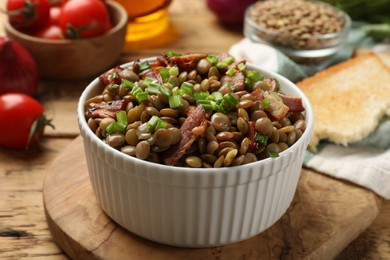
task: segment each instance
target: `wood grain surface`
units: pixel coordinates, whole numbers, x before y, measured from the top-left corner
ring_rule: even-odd
[[[122,228],[105,215],[103,210],[98,205],[92,189],[89,177],[83,147],[82,138],[78,137],[57,157],[49,168],[43,184],[43,199],[47,220],[54,239],[67,254],[73,258],[82,259],[128,259],[129,255],[133,259],[203,259],[207,258],[232,259],[298,259],[304,258],[317,259],[333,258],[338,255],[353,239],[370,225],[379,212],[380,202],[374,194],[356,187],[350,187],[345,184],[308,170],[303,170],[296,195],[286,214],[274,225],[256,237],[232,245],[203,249],[190,249],[173,247],[151,242],[133,235]],[[350,201],[356,202],[351,205]]]
[[[76,115],[76,109],[78,98],[85,87],[91,79],[79,81],[68,81],[46,80],[42,79],[36,97],[44,105],[48,117],[53,119],[54,129],[47,128],[40,145],[33,147],[28,151],[17,151],[4,148],[0,148],[0,259],[31,259],[35,260],[52,259],[69,259],[64,251],[58,247],[51,235],[46,221],[42,199],[42,185],[44,177],[52,163],[61,153],[79,134]],[[241,40],[243,36],[241,28],[227,28],[219,24],[214,16],[207,9],[204,0],[174,0],[170,10],[172,25],[170,36],[171,41],[163,45],[147,49],[131,50],[124,51],[117,63],[121,64],[139,58],[149,57],[170,50],[175,50],[183,52],[213,52],[226,51],[233,44]],[[390,201],[383,201],[379,214],[372,224],[342,251],[336,258],[341,259],[390,259]],[[319,174],[323,180],[333,181],[336,185],[342,185],[345,191],[331,199],[339,202],[344,192],[349,193],[350,189],[362,191],[361,195],[365,196],[364,201],[369,198],[376,203],[377,199],[370,192],[349,183],[335,180]],[[218,247],[208,259],[235,259],[233,250],[222,253]],[[4,16],[0,13],[0,36],[5,34],[1,22]],[[272,250],[282,250],[277,245],[285,241],[278,240]],[[348,200],[351,205],[359,205],[360,201]],[[312,256],[318,259],[329,259],[325,256]],[[304,243],[312,243],[316,241],[315,237]],[[5,0],[0,0],[0,6],[4,6]],[[319,205],[319,210],[325,206]],[[248,255],[257,253],[252,251]],[[323,229],[320,233],[328,231]],[[314,222],[317,216],[313,216]]]

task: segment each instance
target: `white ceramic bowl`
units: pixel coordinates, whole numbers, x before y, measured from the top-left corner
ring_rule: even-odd
[[[294,196],[300,175],[305,150],[308,144],[313,126],[313,112],[308,100],[304,95],[292,82],[277,74],[262,70],[247,63],[247,68],[260,71],[267,77],[276,78],[280,83],[282,90],[289,95],[302,98],[306,119],[306,130],[298,141],[276,158],[270,158],[240,166],[210,169],[200,169],[168,166],[138,159],[124,154],[107,145],[94,134],[87,124],[84,114],[84,102],[89,98],[100,93],[102,89],[98,79],[89,84],[82,94],[78,104],[78,115],[79,125],[84,144],[91,183],[97,199],[103,210],[117,223],[131,232],[147,239],[165,244],[184,247],[210,247],[233,243],[255,236],[275,223],[287,210]]]

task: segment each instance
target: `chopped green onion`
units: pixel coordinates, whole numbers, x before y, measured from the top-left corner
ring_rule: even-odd
[[[109,124],[106,128],[107,133],[112,134],[115,130],[115,122],[113,122]]]
[[[120,86],[118,84],[114,84],[110,86],[107,88],[107,90],[112,91],[119,89]]]
[[[117,121],[112,123],[108,125],[106,129],[107,133],[111,134],[115,132],[125,132],[126,129],[128,124],[127,119],[127,115],[126,111],[122,110],[116,113],[116,115]]]
[[[127,115],[126,111],[122,110],[116,113],[117,122],[123,123],[127,124],[128,123],[127,119]]]
[[[158,87],[152,86],[150,86],[146,88],[146,90],[148,94],[152,94],[156,95],[160,92]]]
[[[210,94],[210,93],[206,91],[207,92],[202,92],[203,91],[199,92],[195,92],[193,95],[193,98],[196,100],[202,100],[207,98]]]
[[[229,68],[226,72],[226,76],[227,75],[232,77],[236,72],[236,69],[233,67]]]
[[[214,55],[208,55],[207,59],[210,61],[213,66],[215,66],[218,62],[218,58]]]
[[[246,67],[244,63],[239,63],[237,66],[240,71],[244,71]]]
[[[160,93],[164,95],[165,96],[170,96],[172,95],[171,91],[167,86],[163,85],[162,84],[159,88]]]
[[[148,93],[144,92],[141,92],[137,93],[135,97],[139,104],[140,103],[144,101],[148,100]]]
[[[230,108],[229,110],[239,103],[239,101],[231,94],[229,93],[223,96],[223,100],[225,100],[227,104],[228,104]]]
[[[136,99],[138,103],[142,103],[140,102],[144,101],[148,99],[148,93],[144,92],[141,87],[137,86],[134,86],[131,92],[131,93]]]
[[[268,141],[268,136],[263,135],[258,133],[256,133],[255,136],[255,141],[263,146],[266,146]]]
[[[193,84],[189,82],[183,82],[180,88],[182,90],[187,94],[188,94],[192,95],[193,91]]]
[[[115,128],[116,130],[123,133],[123,131],[124,133],[127,127],[127,124],[122,123],[118,122],[116,122],[115,124],[114,122]]]
[[[250,70],[246,70],[246,78],[247,78],[252,82],[254,82],[259,81],[264,79],[264,76],[259,72]]]
[[[126,79],[122,79],[122,82],[121,83],[126,87],[130,89],[131,89],[133,88],[135,84],[132,82]]]
[[[151,67],[148,61],[143,61],[144,62],[140,62],[138,65],[139,69],[141,72],[147,70],[151,68]]]
[[[172,57],[179,56],[183,55],[181,53],[172,51],[167,51],[167,56],[171,58]]]
[[[168,124],[169,123],[165,121],[160,119],[157,123],[157,124],[155,128],[155,130],[157,130],[161,128],[167,128]]]
[[[219,101],[223,99],[223,94],[220,92],[216,91],[212,93],[213,98],[214,96],[215,101]]]
[[[162,67],[159,70],[159,72],[164,83],[165,82],[166,82],[170,75],[170,70],[166,69],[168,68]]]
[[[210,100],[197,100],[197,103],[198,105],[201,104],[205,110],[210,111],[215,110],[217,108],[217,104],[214,101]]]
[[[280,90],[280,85],[279,81],[275,79],[276,87],[276,92],[279,92]]]
[[[269,108],[271,101],[269,98],[266,98],[261,101],[264,108]]]
[[[150,131],[157,130],[161,128],[167,128],[168,124],[168,123],[157,116],[152,116],[147,123],[147,127]]]
[[[111,79],[115,79],[119,78],[119,76],[118,72],[113,72],[115,73],[111,74],[109,78]]]
[[[235,58],[231,56],[224,58],[222,61],[218,62],[215,66],[219,69],[225,69],[228,65],[232,64],[235,60]]]
[[[151,91],[153,91],[152,89],[157,89],[157,92],[158,92],[159,87],[161,86],[159,82],[155,79],[148,77],[146,77],[142,82],[142,86],[145,88],[151,89]],[[156,94],[157,94],[157,93],[153,93]]]
[[[170,78],[170,80],[169,78],[167,82],[172,88],[176,86],[176,83],[173,81],[174,80]]]
[[[179,75],[179,71],[178,67],[174,66],[174,67],[169,68],[169,75],[173,76],[177,76]]]
[[[224,62],[220,62],[215,65],[218,69],[223,69],[227,68],[228,64]]]
[[[276,158],[279,157],[279,153],[271,151],[268,151],[268,155],[272,158]]]
[[[169,96],[169,104],[170,108],[180,108],[184,105],[182,97],[179,95],[171,95],[173,96]]]

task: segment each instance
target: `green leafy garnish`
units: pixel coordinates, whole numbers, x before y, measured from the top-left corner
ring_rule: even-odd
[[[107,90],[112,91],[119,89],[120,86],[117,84],[112,84],[114,85],[110,85],[107,89]]]
[[[142,61],[144,62],[140,62],[138,65],[138,67],[141,72],[146,70],[151,69],[151,67],[148,61]]]
[[[264,108],[269,108],[271,101],[269,98],[266,98],[261,101]]]
[[[268,155],[272,158],[276,158],[279,157],[279,153],[271,151],[268,151]]]
[[[208,55],[207,59],[208,59],[213,66],[215,66],[218,62],[218,58],[214,55]]]
[[[181,53],[172,51],[167,51],[166,54],[167,56],[171,58],[172,57],[179,56],[183,55]]]
[[[258,133],[256,133],[255,136],[255,141],[263,146],[266,146],[268,141],[268,136],[263,135]]]

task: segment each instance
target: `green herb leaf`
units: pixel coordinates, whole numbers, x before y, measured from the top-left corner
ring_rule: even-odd
[[[181,53],[172,51],[167,51],[167,56],[171,58],[172,57],[179,56],[183,55]]]
[[[268,141],[268,136],[263,135],[258,133],[256,133],[255,136],[255,141],[263,146],[266,146]]]
[[[268,155],[272,158],[276,158],[279,157],[279,153],[270,151],[268,151]]]
[[[214,55],[208,55],[207,59],[208,59],[213,66],[215,66],[218,62],[218,58]]]
[[[142,61],[144,62],[140,62],[138,65],[139,69],[141,72],[146,70],[151,69],[151,67],[148,61]]]
[[[266,98],[261,101],[264,108],[269,108],[270,106],[271,100],[268,98]]]
[[[120,85],[116,84],[114,84],[110,86],[106,89],[109,91],[113,91],[119,89]]]

